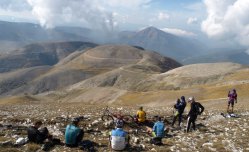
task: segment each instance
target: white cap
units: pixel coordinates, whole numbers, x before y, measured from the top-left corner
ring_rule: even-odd
[[[188,101],[194,101],[194,97],[189,97]]]

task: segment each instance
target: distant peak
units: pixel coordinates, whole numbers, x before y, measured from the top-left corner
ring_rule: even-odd
[[[140,31],[159,31],[161,30],[153,26],[149,26],[149,27],[144,28]]]

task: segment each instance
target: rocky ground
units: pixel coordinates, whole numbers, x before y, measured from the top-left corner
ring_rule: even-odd
[[[38,103],[34,104],[10,105],[1,105],[0,110],[0,151],[6,152],[33,151],[42,151],[41,149],[42,145],[28,144],[18,146],[14,144],[18,138],[27,136],[26,131],[27,126],[31,125],[34,120],[41,120],[44,122],[44,126],[47,126],[50,133],[55,137],[60,139],[64,143],[63,132],[65,127],[69,122],[70,117],[84,116],[84,118],[79,125],[84,128],[85,134],[84,139],[88,139],[94,142],[97,151],[110,151],[108,144],[108,134],[112,127],[108,123],[104,123],[101,120],[101,116],[105,107],[106,106],[90,105],[86,106],[79,103],[72,104],[72,103]],[[145,127],[139,127],[135,125],[126,125],[125,128],[128,131],[131,138],[131,146],[128,151],[235,151],[249,151],[249,110],[243,109],[238,109],[236,112],[238,118],[230,117],[224,117],[220,115],[221,111],[219,110],[205,110],[204,114],[198,118],[197,125],[197,130],[189,133],[184,132],[186,121],[185,119],[182,128],[171,128],[163,142],[163,146],[157,146],[149,144],[150,136],[145,131]],[[171,121],[172,109],[167,107],[154,108],[152,107],[144,107],[149,118],[151,118],[156,115],[164,116],[166,126],[168,127]],[[114,112],[122,111],[123,114],[128,114],[133,115],[136,111],[138,107],[118,106],[111,106],[110,110]],[[56,145],[49,150],[55,152],[68,151],[83,151],[79,148],[70,149],[62,145]]]

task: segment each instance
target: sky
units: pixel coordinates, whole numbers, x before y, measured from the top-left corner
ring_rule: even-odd
[[[228,46],[241,46],[249,49],[249,0],[0,0],[0,20],[29,22],[38,23],[45,28],[52,28],[56,26],[66,25],[67,26],[78,26],[111,31],[134,30],[139,30],[149,26],[154,26],[169,33],[170,33],[180,36],[197,38],[205,38],[211,42],[222,45],[219,47]]]

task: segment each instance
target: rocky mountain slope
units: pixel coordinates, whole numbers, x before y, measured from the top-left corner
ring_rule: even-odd
[[[147,113],[147,119],[153,122],[154,116],[159,115],[163,117],[165,121],[164,122],[169,131],[163,139],[163,145],[159,146],[153,145],[149,143],[151,138],[149,134],[146,133],[146,128],[143,126],[139,126],[134,123],[126,124],[124,128],[129,133],[131,146],[129,147],[129,151],[249,151],[248,139],[249,121],[248,117],[249,113],[248,108],[242,106],[247,105],[246,101],[238,103],[240,106],[236,105],[236,117],[230,117],[226,114],[224,118],[220,113],[224,111],[226,104],[223,108],[214,108],[213,106],[202,103],[206,108],[204,113],[197,118],[197,130],[186,133],[184,132],[186,125],[186,119],[184,119],[181,128],[173,127],[175,128],[169,127],[172,120],[172,108],[160,106],[161,107],[143,107]],[[19,152],[24,151],[38,151],[42,149],[42,145],[32,144],[29,143],[24,145],[16,146],[15,141],[19,138],[23,138],[27,137],[26,128],[31,125],[34,120],[42,120],[49,131],[54,137],[60,139],[64,144],[64,133],[66,125],[70,122],[71,118],[80,116],[84,118],[79,126],[85,130],[84,140],[89,140],[94,142],[95,151],[110,151],[108,144],[108,133],[113,127],[110,123],[106,123],[101,120],[102,113],[105,107],[102,105],[87,105],[80,103],[63,103],[65,104],[43,102],[31,97],[26,97],[26,101],[21,104],[15,104],[1,105],[0,110],[0,128],[1,132],[0,137],[0,151],[15,151]],[[113,106],[108,107],[113,112],[117,112],[121,110],[123,114],[128,114],[132,115],[136,113],[138,106]],[[62,144],[50,147],[49,151],[80,151],[80,147],[76,148],[68,148]],[[186,108],[184,116],[188,111]]]
[[[224,51],[217,50],[216,52],[208,53],[207,53],[204,55],[191,56],[183,60],[182,63],[185,64],[203,63],[207,63],[224,62],[232,62],[247,65],[249,65],[249,54],[244,51],[247,49],[243,49],[241,50],[222,50]]]
[[[91,49],[89,48],[85,50],[86,46],[91,46],[91,44],[83,43],[85,45],[79,45],[77,50],[70,49],[66,50],[67,49],[54,48],[48,47],[52,50],[46,49],[42,49],[41,53],[48,52],[44,50],[49,50],[48,53],[54,53],[48,56],[54,56],[57,60],[58,64],[52,65],[51,63],[50,68],[35,77],[30,77],[29,82],[21,83],[14,78],[6,79],[6,75],[12,76],[24,71],[26,69],[2,74],[2,78],[0,81],[3,87],[4,84],[12,84],[10,88],[6,88],[1,92],[5,95],[13,95],[27,93],[36,94],[48,91],[60,90],[71,85],[79,82],[80,83],[95,87],[101,86],[103,87],[114,86],[115,81],[118,80],[115,86],[120,86],[120,88],[127,89],[132,88],[133,82],[142,78],[143,77],[138,77],[137,73],[140,73],[146,77],[151,74],[164,72],[182,65],[169,58],[161,56],[157,53],[143,50],[133,47],[125,45],[107,45],[99,46]],[[29,65],[34,67],[40,65],[32,64],[24,61],[24,67]],[[21,67],[21,63],[17,64],[16,65]],[[27,56],[22,54],[24,59]],[[19,75],[21,80],[23,75]],[[35,61],[30,63],[36,63]]]
[[[57,63],[62,59],[66,57],[70,54],[79,49],[80,50],[84,50],[85,48],[94,47],[96,46],[96,44],[83,42],[52,42],[48,43],[43,43],[31,44],[24,47],[20,49],[12,51],[13,52],[4,53],[0,54],[0,73],[14,70],[22,68],[26,68],[30,67],[48,65],[53,65]]]
[[[204,100],[226,98],[227,91],[232,88],[237,88],[243,98],[248,96],[246,90],[249,86],[249,80],[246,76],[249,72],[248,68],[238,64],[230,63],[218,63],[214,64],[198,64],[179,67],[162,73],[157,70],[159,68],[149,68],[145,66],[126,66],[107,72],[89,78],[70,86],[63,91],[57,92],[52,92],[49,94],[42,94],[49,97],[53,100],[59,100],[64,102],[68,102],[105,103],[128,104],[163,105],[167,105],[169,101],[174,101],[178,97],[182,95],[191,96],[195,96],[199,99]]]
[[[232,88],[237,88],[243,97],[247,97],[246,89],[249,87],[248,78],[249,70],[247,66],[231,63],[222,63],[196,64],[179,67],[181,65],[172,59],[162,56],[157,53],[144,50],[134,47],[123,45],[103,45],[88,49],[75,51],[59,61],[55,66],[48,66],[34,67],[1,74],[0,76],[1,96],[17,95],[21,97],[24,94],[36,94],[40,97],[50,101],[71,102],[98,103],[133,104],[138,104],[155,105],[159,104],[166,105],[170,101],[174,101],[176,97],[181,95],[194,96],[201,100],[217,99],[226,97],[227,91]],[[36,73],[28,77],[30,70]]]

